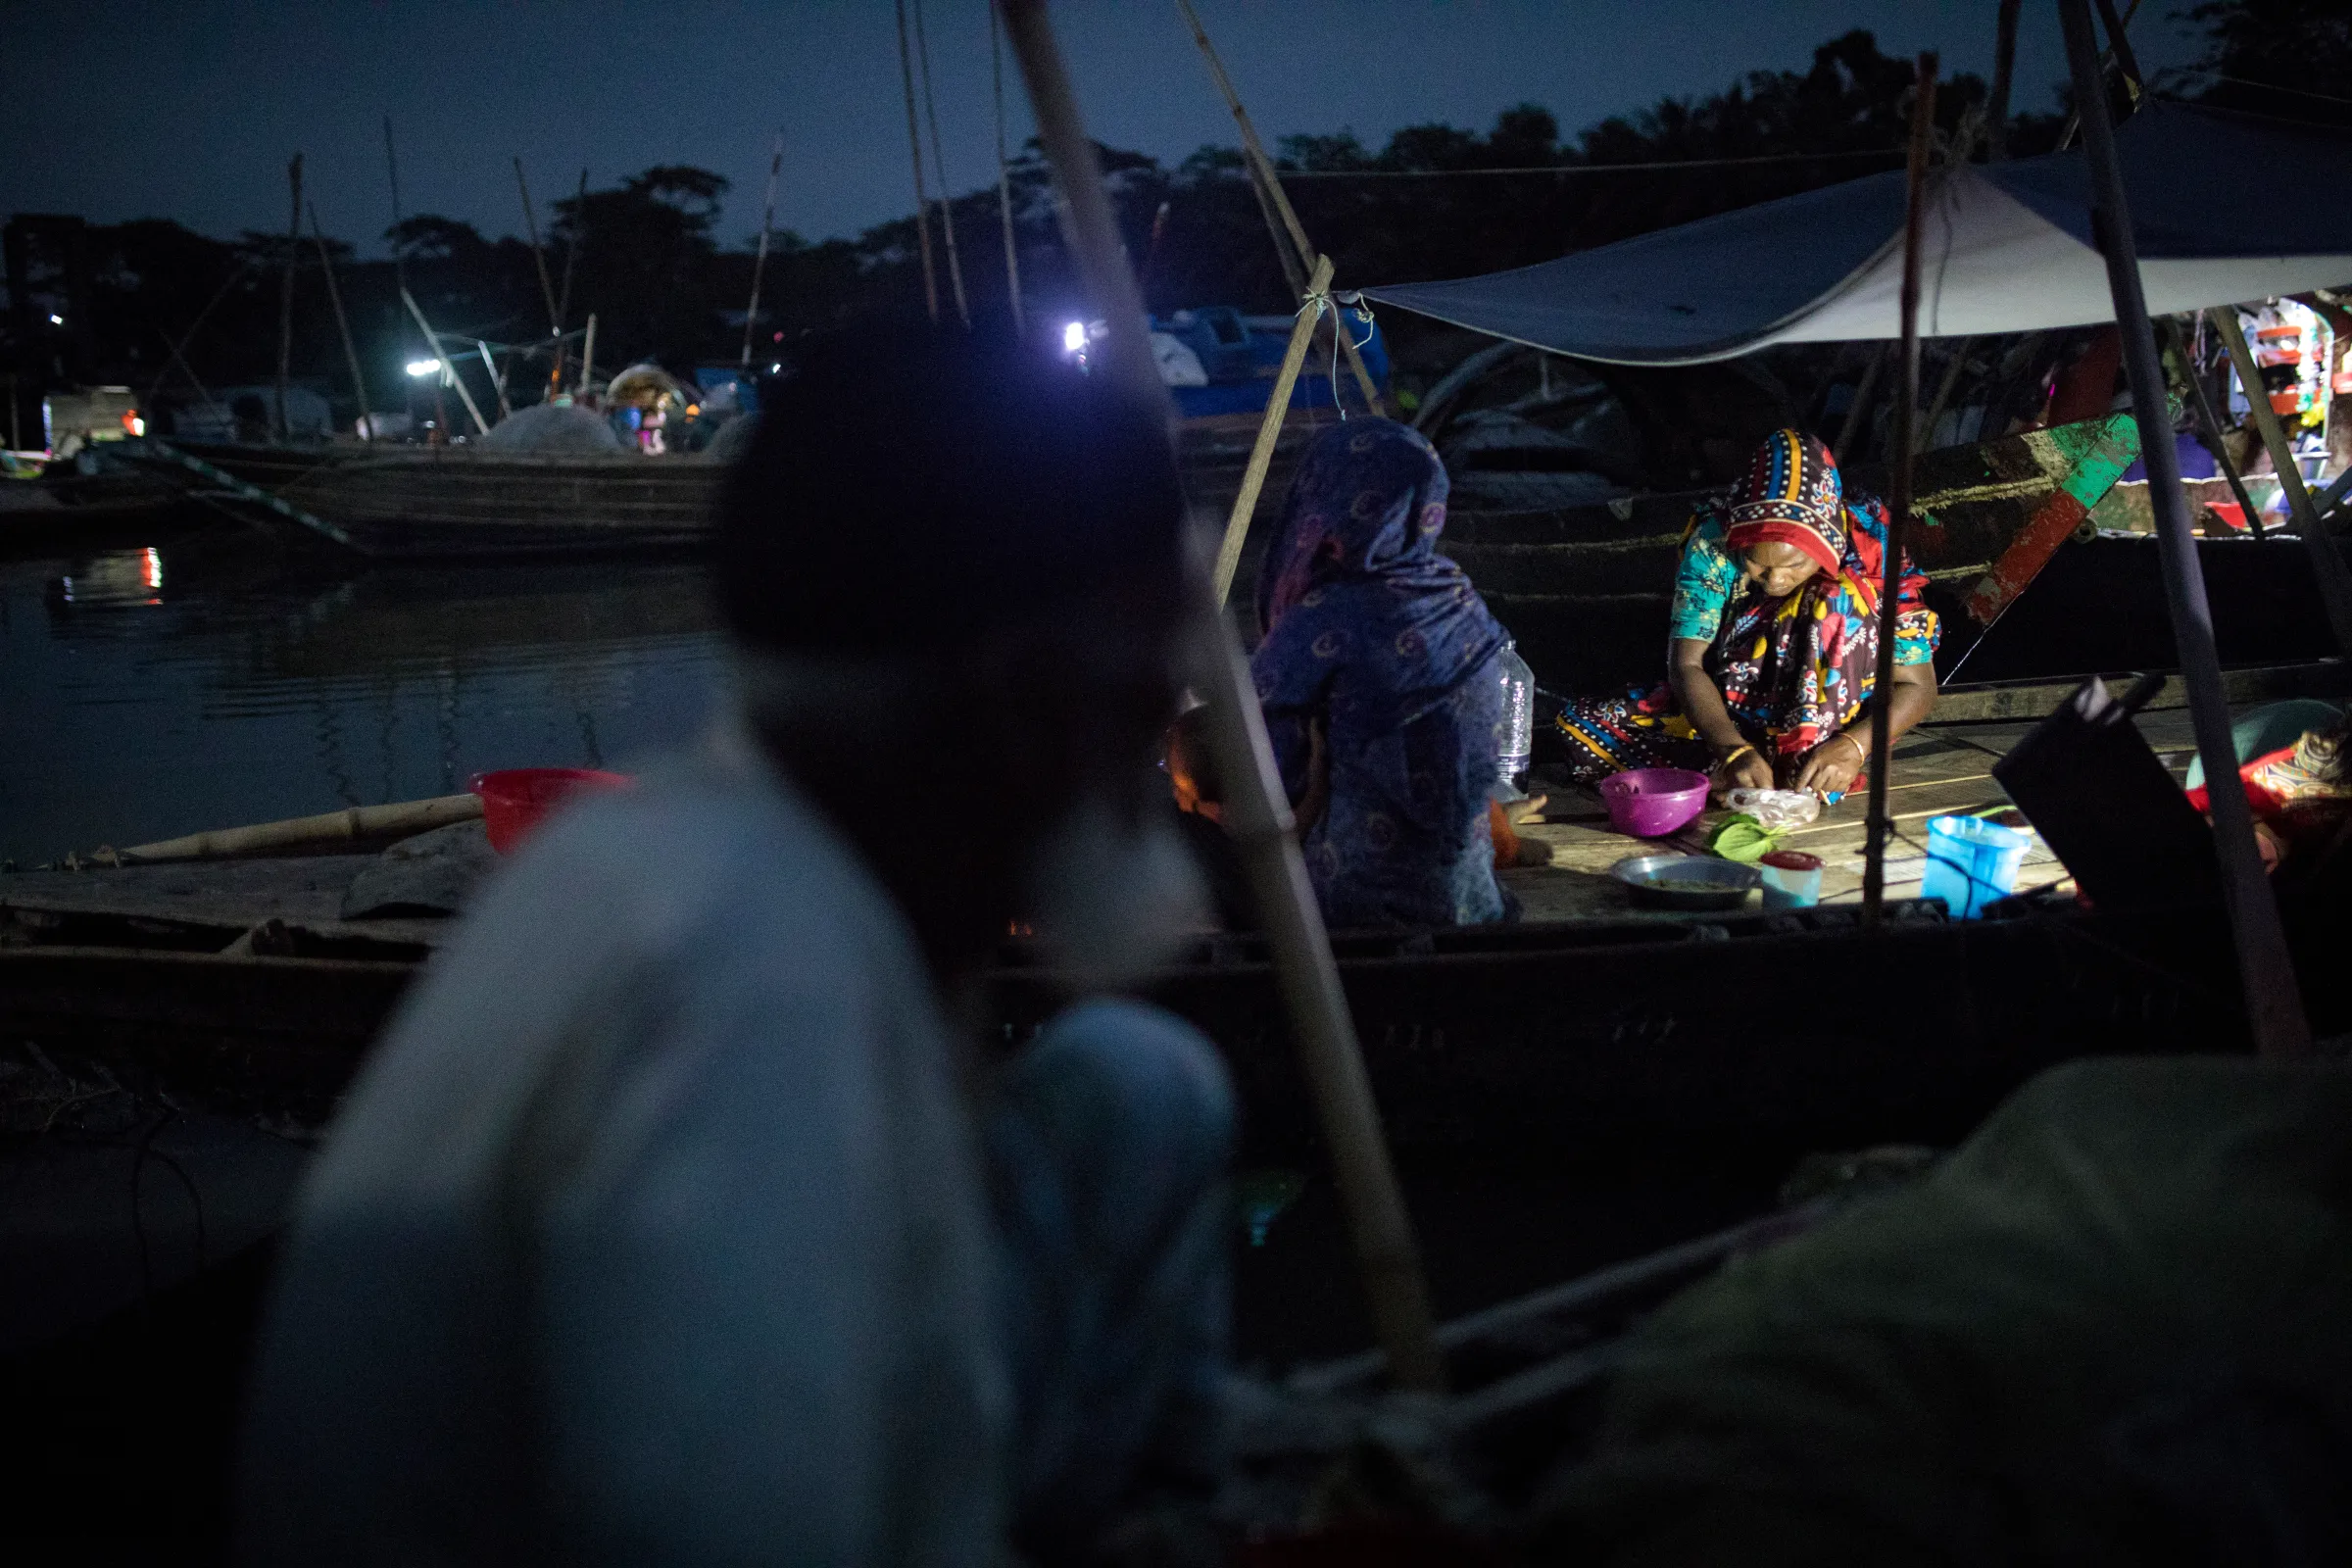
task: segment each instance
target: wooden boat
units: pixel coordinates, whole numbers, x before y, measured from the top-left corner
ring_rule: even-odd
[[[686,553],[705,546],[713,522],[725,466],[708,454],[531,456],[457,446],[281,446],[182,444],[148,449],[149,473],[174,473],[260,519],[298,526],[307,518],[360,554],[378,559],[446,559]],[[1221,517],[1239,489],[1257,422],[1249,415],[1226,415],[1185,421],[1178,458],[1192,504]],[[1287,484],[1290,462],[1320,421],[1311,417],[1285,434],[1268,488]],[[229,487],[249,487],[243,496],[221,494]]]
[[[1901,903],[1888,930],[1865,934],[1848,897],[1858,877],[1860,803],[1843,804],[1798,840],[1827,862],[1827,905],[1807,913],[1641,914],[1600,871],[1637,848],[1570,798],[1533,835],[1553,846],[1554,865],[1505,873],[1529,915],[1520,926],[1338,935],[1334,946],[1392,1136],[1415,1148],[1546,1148],[1557,1142],[1756,1140],[1790,1149],[1949,1139],[2040,1066],[2084,1053],[2234,1049],[2245,1040],[2230,947],[2215,913],[2129,922],[2065,906],[2030,917],[1952,924],[1935,906]],[[0,874],[0,1030],[171,1076],[192,1094],[329,1105],[421,961],[453,929],[446,918],[349,897],[376,855],[341,855]],[[1266,954],[1252,937],[1200,938],[1147,989],[1218,1042],[1241,1082],[1253,1148],[1293,1153],[1313,1137]],[[1907,738],[1898,757],[1895,826],[1914,839],[1926,815],[2001,804],[1986,766],[2025,727],[2001,713],[2052,704],[2056,689],[1997,688],[1975,720]],[[1061,1004],[1068,989],[1042,949],[1009,944],[989,986],[1004,1040],[1016,1042]],[[1770,1005],[1796,974],[1911,975],[1914,997],[1893,1025],[1862,1011]],[[2185,713],[2171,708],[2143,715],[2143,730],[2177,763],[2184,760]],[[1904,845],[1888,864],[1892,895],[1915,891],[1922,861]],[[2343,680],[2338,665],[2272,675],[2275,688]],[[2064,875],[2043,853],[2028,883]]]

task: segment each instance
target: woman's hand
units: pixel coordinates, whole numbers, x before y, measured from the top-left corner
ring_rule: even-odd
[[[1849,790],[1868,757],[1862,739],[1849,731],[1839,731],[1807,753],[1790,787],[1800,790],[1809,790],[1825,796],[1841,795]]]
[[[1774,787],[1773,769],[1756,749],[1750,746],[1743,746],[1730,758],[1718,762],[1713,771],[1715,789],[1719,795],[1738,788],[1770,789]]]

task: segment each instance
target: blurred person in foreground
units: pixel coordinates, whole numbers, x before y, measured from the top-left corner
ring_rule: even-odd
[[[242,1475],[243,1546],[254,1561],[971,1563],[1083,1558],[1118,1521],[1213,1486],[1228,1316],[1224,1178],[1232,1133],[1229,1086],[1206,1042],[1173,1018],[1126,1002],[1082,1003],[1003,1062],[980,1054],[977,975],[1014,919],[1054,935],[1074,968],[1113,980],[1187,915],[1184,862],[1158,803],[1152,748],[1174,704],[1170,652],[1181,597],[1180,496],[1159,416],[1066,369],[934,337],[866,337],[808,354],[729,482],[714,577],[737,653],[738,711],[704,752],[552,823],[488,890],[409,1001],[342,1110],[305,1192],[260,1347]]]

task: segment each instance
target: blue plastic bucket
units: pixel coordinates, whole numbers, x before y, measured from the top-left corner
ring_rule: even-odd
[[[2025,857],[2033,841],[2030,833],[1973,817],[1947,815],[1932,819],[1928,827],[1928,859],[1920,896],[1942,899],[1953,919],[1979,918],[1985,905],[2012,894]]]

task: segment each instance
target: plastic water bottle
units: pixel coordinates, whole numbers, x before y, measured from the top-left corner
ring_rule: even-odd
[[[1495,747],[1497,759],[1496,798],[1507,800],[1520,797],[1519,781],[1531,766],[1534,726],[1535,682],[1532,670],[1516,651],[1515,644],[1506,644],[1496,662],[1502,693],[1502,704],[1495,729]]]

